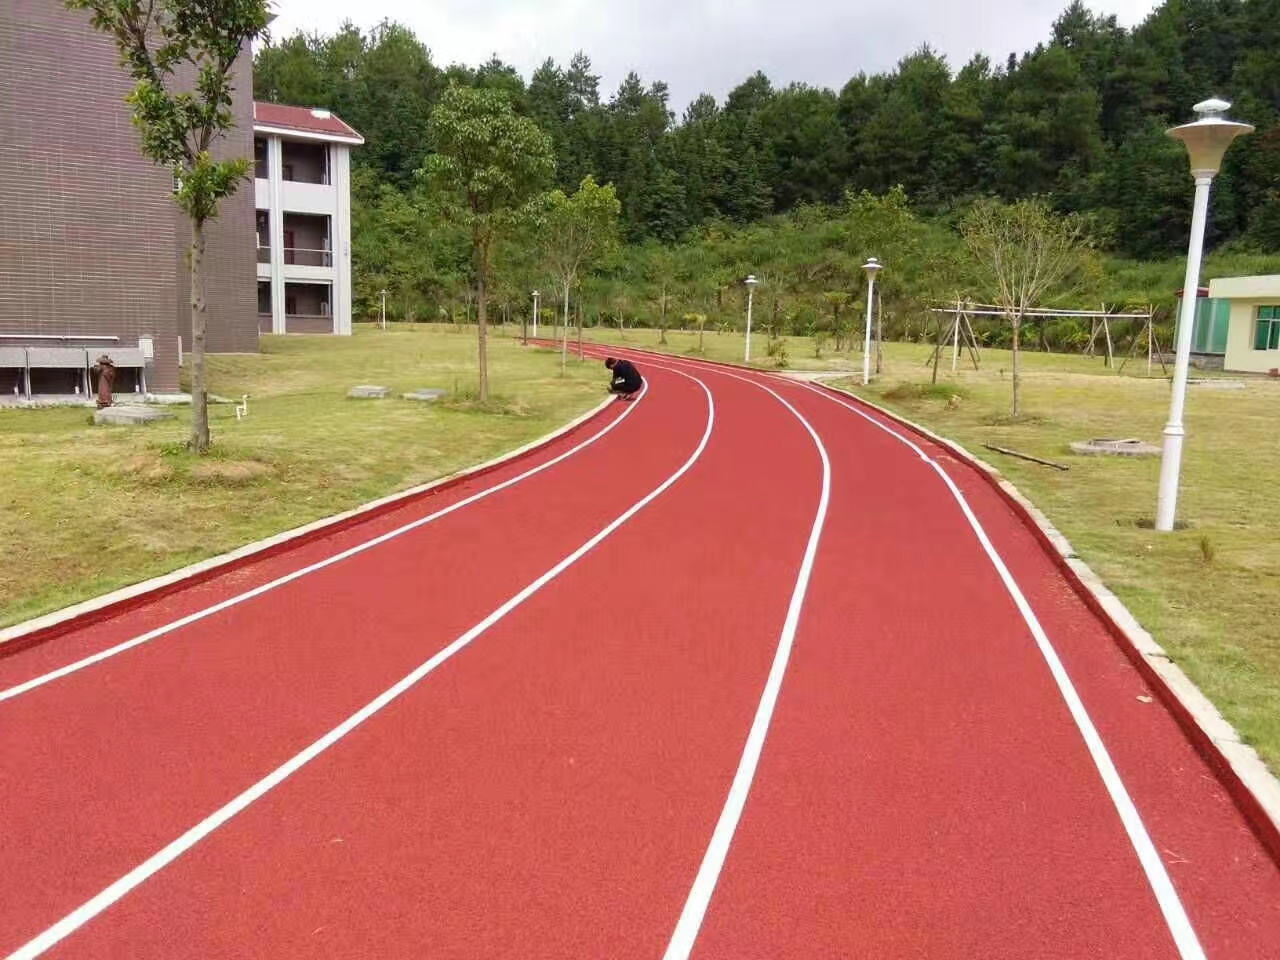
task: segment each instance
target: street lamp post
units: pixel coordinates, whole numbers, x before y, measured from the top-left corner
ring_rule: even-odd
[[[1159,531],[1171,531],[1174,527],[1184,433],[1183,416],[1204,238],[1211,183],[1219,170],[1226,151],[1236,137],[1254,131],[1253,126],[1228,120],[1225,115],[1230,103],[1216,99],[1210,99],[1195,105],[1198,120],[1168,130],[1169,135],[1182,141],[1187,150],[1195,186],[1193,213],[1180,316],[1177,323],[1176,358],[1169,419],[1163,433],[1163,446],[1155,528]]]
[[[753,295],[755,286],[760,282],[753,275],[748,275],[744,282],[748,290],[748,296],[746,326],[745,363],[750,363],[751,355],[751,338]]]
[[[866,312],[863,365],[863,386],[869,385],[870,376],[870,355],[874,297],[876,277],[882,266],[875,257],[870,257],[863,267],[868,280],[867,308]]]
[[[533,337],[537,339],[538,332],[537,328],[538,322],[539,290],[532,290],[533,304]]]
[[[384,289],[381,290],[381,327],[384,332],[386,329],[386,297],[387,291]]]

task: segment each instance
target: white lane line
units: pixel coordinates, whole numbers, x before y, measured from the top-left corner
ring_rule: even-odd
[[[783,397],[764,384],[718,369],[722,375],[742,380],[771,394],[803,424],[817,448],[823,467],[821,496],[768,677],[724,806],[664,956],[665,960],[686,960],[692,951],[748,798],[787,669],[829,504],[831,472],[828,456],[820,438],[808,421]]]
[[[114,904],[282,782],[406,692],[584,556],[687,473],[703,453],[711,436],[715,420],[715,405],[711,392],[701,380],[689,376],[703,388],[707,403],[707,423],[700,442],[684,464],[647,495],[635,503],[574,551],[416,669],[326,734],[68,915],[10,955],[9,960],[30,960],[42,954]]]
[[[310,565],[249,590],[60,668],[0,691],[0,703],[9,700],[214,615],[401,536],[528,479],[564,461],[601,439],[621,424],[633,412],[649,390],[647,382],[640,395],[620,416],[593,435],[562,454],[507,480],[481,491],[440,510]]]
[[[851,411],[908,446],[941,477],[956,501],[1032,634],[1091,756],[1142,866],[1182,960],[1205,960],[1205,953],[1167,871],[1097,729],[1091,719],[1055,649],[1026,598],[961,491],[945,470],[914,442],[856,406],[809,384],[800,385]]]

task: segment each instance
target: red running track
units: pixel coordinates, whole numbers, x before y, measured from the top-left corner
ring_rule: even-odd
[[[76,957],[1060,957],[1275,958],[1280,937],[1280,873],[1216,779],[1113,641],[1009,507],[972,470],[913,437],[914,449],[870,414],[807,386],[680,361],[639,357],[650,393],[495,473],[0,660],[0,953]],[[437,519],[76,671],[27,689],[30,681],[402,527],[572,451],[564,460]],[[615,429],[574,450],[625,412]]]

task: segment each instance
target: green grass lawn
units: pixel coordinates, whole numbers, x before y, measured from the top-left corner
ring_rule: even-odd
[[[237,423],[232,405],[211,406],[214,453],[202,460],[185,451],[190,408],[176,408],[176,418],[143,428],[95,427],[86,409],[0,410],[0,541],[7,545],[6,563],[0,566],[0,626],[8,625],[217,554],[488,459],[549,432],[603,400],[607,376],[597,364],[572,362],[564,379],[555,353],[521,348],[510,334],[494,336],[490,346],[491,406],[483,412],[471,401],[477,386],[475,328],[394,326],[386,332],[359,324],[353,338],[263,337],[261,354],[210,357],[210,390],[226,398],[249,394],[249,418]],[[401,400],[398,394],[420,387],[443,387],[456,400],[439,406]],[[349,387],[363,382],[392,387],[395,399],[361,402],[345,398]]]

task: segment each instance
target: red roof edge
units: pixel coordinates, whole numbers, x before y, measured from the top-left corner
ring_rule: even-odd
[[[362,135],[335,115],[327,110],[259,101],[254,101],[254,127],[260,126],[293,131],[306,136],[329,139],[334,138],[364,142]]]

